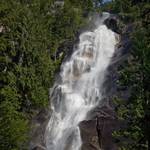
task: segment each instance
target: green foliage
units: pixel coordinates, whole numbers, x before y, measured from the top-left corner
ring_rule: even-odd
[[[5,86],[1,91],[1,96],[0,113],[0,149],[4,150],[7,149],[14,149],[12,148],[20,149],[21,146],[23,146],[23,142],[27,139],[28,123],[23,113],[22,113],[18,111],[20,108],[19,95],[15,87],[7,86]]]
[[[149,149],[150,143],[150,124],[149,120],[150,116],[150,80],[149,82],[150,74],[150,48],[149,44],[150,40],[149,20],[148,17],[150,5],[147,1],[139,1],[136,3],[132,0],[126,0],[124,1],[116,0],[111,3],[112,9],[121,15],[123,23],[132,23],[134,30],[129,36],[132,41],[132,47],[130,56],[126,62],[125,67],[120,70],[119,73],[120,79],[118,84],[121,86],[125,86],[129,88],[131,92],[129,98],[127,102],[123,102],[123,100],[115,98],[115,103],[117,108],[118,118],[126,123],[124,128],[114,132],[114,137],[119,141],[118,144],[121,150],[145,150]]]
[[[61,56],[56,56],[57,49],[65,43],[69,41],[73,41],[78,30],[85,24],[86,20],[84,17],[93,7],[92,0],[82,1],[84,0],[65,0],[63,4],[59,4],[54,0],[0,0],[0,51],[1,55],[0,58],[1,74],[0,78],[1,82],[0,86],[1,90],[0,94],[1,98],[0,103],[0,150],[13,150],[26,149],[26,142],[28,141],[29,121],[31,115],[32,117],[32,112],[48,106],[48,90],[50,86],[52,86],[54,79],[54,75],[59,67],[63,57]]]

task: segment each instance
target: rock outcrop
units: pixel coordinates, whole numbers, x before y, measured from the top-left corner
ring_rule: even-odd
[[[119,25],[119,20],[117,16],[113,15],[110,15],[110,17],[104,21],[104,24],[110,29],[115,32],[119,34],[121,33],[121,29],[119,29],[118,23]]]
[[[32,119],[31,126],[32,129],[30,134],[31,138],[30,145],[29,149],[32,150],[46,150],[45,143],[45,132],[46,126],[50,117],[50,109],[46,108],[48,109],[44,109],[40,111],[39,110],[39,114],[38,112],[37,115]]]
[[[81,135],[83,144],[82,145],[82,150],[102,150],[100,149],[109,150],[116,149],[116,145],[113,143],[112,138],[112,134],[111,134],[115,127],[116,127],[117,124],[116,120],[117,121],[115,117],[114,112],[112,109],[106,107],[106,106],[102,106],[104,107],[98,108],[93,112],[91,112],[97,114],[91,119],[90,120],[81,122],[80,125]]]
[[[82,150],[118,150],[117,146],[114,141],[112,134],[114,130],[119,128],[121,124],[117,119],[115,111],[115,107],[113,104],[113,97],[116,96],[122,97],[127,100],[130,94],[129,90],[117,86],[116,82],[118,79],[118,69],[121,64],[126,60],[129,55],[130,47],[131,49],[131,41],[129,38],[129,34],[132,30],[132,25],[125,26],[124,28],[120,29],[119,25],[118,18],[114,16],[110,16],[110,18],[106,19],[104,23],[106,26],[115,32],[120,34],[120,41],[116,47],[116,51],[113,58],[108,70],[105,82],[104,83],[104,93],[105,97],[102,101],[102,102],[99,106],[89,113],[89,119],[86,121],[82,121],[80,124],[81,135],[83,144],[82,145]]]

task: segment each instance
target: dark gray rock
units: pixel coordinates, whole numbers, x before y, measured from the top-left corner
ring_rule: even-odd
[[[92,119],[94,120],[83,121],[80,123],[80,127],[82,142],[82,150],[100,150],[99,143],[98,144],[98,139],[96,127],[96,119]]]
[[[40,145],[38,145],[36,146],[31,150],[46,150],[46,148]]]
[[[82,150],[98,150],[102,149],[107,150],[116,150],[117,148],[113,141],[112,134],[113,130],[117,127],[117,119],[116,119],[114,110],[111,107],[105,106],[101,107],[98,107],[90,113],[92,113],[93,114],[91,119],[86,121],[82,121],[80,124],[80,128],[82,141],[83,142],[82,146]]]
[[[32,119],[31,123],[31,127],[32,129],[30,133],[31,140],[30,141],[30,145],[29,149],[32,150],[43,150],[47,149],[45,147],[45,132],[46,126],[50,117],[50,111],[51,113],[50,109],[46,108],[48,109],[44,109],[40,111],[39,110],[39,114],[38,112],[37,115]]]
[[[104,24],[110,29],[115,32],[119,34],[121,33],[121,30],[119,28],[119,24],[118,26],[119,22],[119,18],[118,20],[117,16],[111,15],[109,18],[104,21]]]

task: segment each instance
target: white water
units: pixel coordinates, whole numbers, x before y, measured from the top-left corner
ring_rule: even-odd
[[[79,43],[78,48],[76,48],[72,56],[69,61],[65,62],[62,66],[62,72],[60,73],[61,77],[61,84],[55,84],[51,93],[51,107],[53,112],[47,127],[46,134],[46,142],[47,150],[80,150],[82,142],[80,135],[80,131],[78,126],[81,121],[85,120],[87,116],[86,116],[89,111],[98,105],[102,98],[102,92],[104,79],[107,68],[109,64],[114,53],[115,49],[116,42],[115,33],[110,30],[104,25],[100,24],[93,32],[86,32],[80,35],[80,39]]]

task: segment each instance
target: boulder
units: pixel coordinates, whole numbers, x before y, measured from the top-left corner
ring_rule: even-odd
[[[117,125],[117,122],[114,111],[109,107],[105,106],[94,109],[91,113],[93,114],[91,119],[86,121],[82,121],[80,124],[80,128],[82,141],[82,150],[102,150],[100,149],[109,150],[116,150],[117,148],[113,141],[112,135],[112,131],[114,130]]]
[[[120,34],[121,32],[119,28],[119,24],[118,26],[119,21],[117,17],[115,16],[111,16],[105,20],[104,23],[108,28],[117,33]]]

